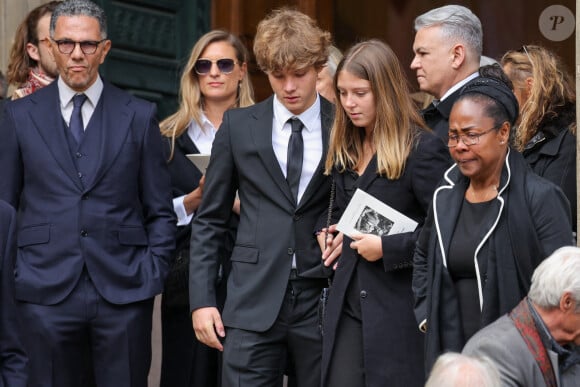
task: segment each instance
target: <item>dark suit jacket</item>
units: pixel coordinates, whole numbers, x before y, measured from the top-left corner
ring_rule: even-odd
[[[349,285],[356,279],[360,288],[360,302],[362,315],[365,376],[367,386],[382,386],[386,384],[396,386],[423,386],[425,379],[420,367],[423,361],[423,337],[417,328],[413,312],[412,273],[412,263],[414,247],[426,216],[433,192],[446,169],[452,164],[448,149],[438,137],[430,132],[422,131],[407,160],[403,174],[399,179],[393,180],[377,175],[377,156],[372,158],[364,173],[357,179],[357,187],[419,223],[414,232],[382,236],[383,258],[375,262],[367,262],[349,247],[352,240],[345,235],[342,252],[332,285],[328,302],[323,341],[322,373],[324,387],[328,374],[340,317],[344,310],[344,302],[348,295]],[[345,191],[345,173],[335,172],[336,202],[332,217],[335,224],[350,201],[349,187]]]
[[[199,182],[203,174],[186,156],[188,154],[200,154],[199,150],[185,131],[182,135],[176,138],[173,152],[173,156],[168,163],[168,169],[170,174],[172,195],[173,199],[188,194],[199,186]],[[191,231],[191,226],[177,227],[177,236],[176,243],[177,251],[189,247]],[[164,156],[167,161],[171,154],[171,138],[164,138]]]
[[[274,322],[280,309],[287,286],[291,268],[292,257],[295,253],[298,275],[309,278],[325,278],[329,273],[323,269],[320,248],[313,233],[315,229],[317,220],[328,205],[330,178],[322,175],[328,144],[328,136],[333,118],[333,106],[321,97],[321,109],[323,154],[316,171],[297,206],[277,160],[272,145],[273,97],[263,102],[247,108],[230,110],[224,114],[223,122],[214,141],[204,189],[204,199],[194,220],[192,230],[190,276],[190,306],[192,310],[217,305],[214,282],[218,267],[217,253],[227,228],[227,222],[237,189],[241,203],[240,221],[235,245],[231,257],[231,270],[228,280],[227,297],[223,314],[223,320],[226,326],[261,332],[267,330]]]
[[[199,182],[203,174],[185,155],[190,154],[200,154],[199,150],[186,131],[175,139],[175,146],[173,150],[173,156],[168,163],[168,168],[171,180],[172,197],[176,198],[188,194],[199,186]],[[181,264],[176,260],[166,281],[164,296],[166,303],[173,305],[178,304],[187,310],[189,306],[188,287],[188,271],[187,263]],[[220,308],[223,307],[223,301],[225,297],[225,283],[220,282],[229,272],[229,258],[234,242],[238,221],[237,215],[232,211],[230,221],[230,229],[222,244],[222,250],[219,255],[221,259],[222,273],[217,283],[220,289],[219,302]],[[191,235],[191,224],[177,227],[176,242],[176,259],[187,259],[189,250]],[[171,153],[171,138],[164,138],[164,149],[165,159],[169,160]]]
[[[13,283],[13,272],[16,242],[15,237],[16,219],[14,209],[5,202],[0,200],[0,268],[1,272],[0,319],[0,387],[25,387],[27,379],[26,369],[27,358],[19,338],[19,325],[16,313]]]
[[[153,104],[140,100],[105,82],[103,92],[96,109],[102,109],[99,144],[92,144],[94,155],[73,154],[70,150],[60,109],[57,81],[27,97],[8,104],[4,121],[0,128],[0,170],[4,171],[0,186],[0,196],[18,209],[18,249],[16,267],[15,291],[17,300],[47,305],[58,303],[72,291],[85,267],[100,294],[111,303],[122,304],[148,299],[161,292],[174,246],[175,218],[171,203],[169,175],[162,153],[161,138]],[[81,179],[73,157],[86,157],[95,159],[94,173],[88,174]]]
[[[421,113],[428,127],[429,127],[446,142],[448,137],[449,125],[449,116],[453,105],[460,95],[461,88],[454,92],[438,104],[435,107],[432,103],[425,109]]]

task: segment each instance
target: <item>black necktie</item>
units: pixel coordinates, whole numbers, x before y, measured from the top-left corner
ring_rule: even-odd
[[[80,144],[84,131],[81,109],[84,102],[86,101],[87,97],[85,94],[78,94],[73,97],[73,111],[71,117],[69,126],[72,134],[78,144]]]
[[[298,203],[298,193],[303,161],[303,141],[302,134],[303,124],[298,118],[294,117],[289,120],[292,130],[288,145],[287,160],[287,176],[286,178],[294,198]]]

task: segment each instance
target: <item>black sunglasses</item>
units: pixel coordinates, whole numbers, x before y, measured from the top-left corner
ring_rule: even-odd
[[[211,70],[212,64],[216,63],[218,68],[220,72],[224,74],[228,74],[232,72],[237,62],[232,59],[227,58],[219,59],[214,61],[207,59],[198,59],[195,64],[194,68],[197,74],[202,75],[208,74]]]

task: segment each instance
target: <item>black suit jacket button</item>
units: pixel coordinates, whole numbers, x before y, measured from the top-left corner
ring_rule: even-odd
[[[361,298],[363,299],[367,297],[367,292],[365,290],[361,290],[360,295]]]
[[[288,255],[293,255],[294,253],[294,249],[292,248],[288,248],[287,251]]]
[[[88,232],[85,230],[81,230],[80,234],[82,237],[86,237],[88,236]]]
[[[297,221],[297,220],[301,219],[301,215],[295,214],[293,218],[293,219]]]
[[[82,157],[82,153],[78,152],[77,151],[75,155],[77,158],[81,158]]]

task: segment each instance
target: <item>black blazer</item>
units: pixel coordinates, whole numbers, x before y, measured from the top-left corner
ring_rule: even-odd
[[[359,188],[419,223],[414,232],[382,236],[383,257],[375,262],[367,262],[350,247],[351,238],[344,237],[342,255],[339,259],[328,302],[323,341],[322,374],[324,387],[328,375],[331,357],[334,348],[336,332],[343,309],[348,287],[356,276],[360,289],[360,300],[362,316],[365,375],[367,386],[423,386],[425,378],[420,366],[423,361],[423,337],[417,328],[413,312],[412,273],[412,261],[415,244],[426,216],[433,192],[444,172],[451,164],[448,149],[437,135],[422,130],[415,146],[407,160],[404,172],[399,179],[392,180],[376,174],[377,164],[376,156],[372,158],[364,173],[358,179],[357,184]],[[336,193],[336,204],[332,219],[336,222],[350,199],[345,190],[344,175],[335,171]]]
[[[287,286],[294,253],[299,275],[308,278],[326,278],[329,272],[323,268],[320,248],[313,233],[318,219],[328,205],[330,178],[322,174],[328,147],[328,137],[333,118],[334,109],[331,103],[321,98],[321,115],[323,154],[316,170],[299,203],[295,204],[289,187],[277,160],[272,145],[273,97],[250,107],[227,111],[214,141],[204,189],[204,198],[192,225],[190,276],[190,306],[192,310],[203,307],[216,306],[216,294],[214,282],[218,269],[216,255],[227,229],[227,222],[237,189],[241,203],[240,221],[235,245],[231,257],[231,271],[228,281],[228,293],[222,318],[226,326],[261,332],[271,327],[278,315]]]
[[[448,137],[449,125],[449,119],[450,113],[455,102],[460,97],[461,87],[435,106],[431,103],[428,107],[424,109],[421,113],[427,126],[431,128],[436,134],[446,142]]]
[[[164,155],[168,163],[168,169],[170,174],[172,195],[173,198],[179,197],[188,194],[199,186],[199,182],[202,176],[202,172],[198,170],[194,164],[185,156],[188,154],[199,154],[199,151],[189,136],[187,131],[175,139],[175,145],[173,153],[173,157],[169,159],[171,152],[171,138],[164,138]],[[189,225],[178,227],[176,240],[177,252],[189,246],[191,231],[191,227]]]

